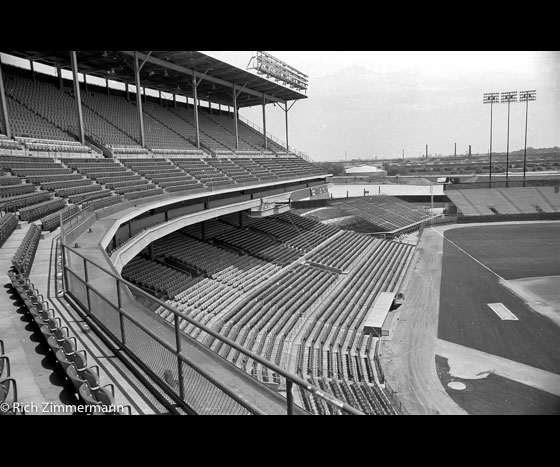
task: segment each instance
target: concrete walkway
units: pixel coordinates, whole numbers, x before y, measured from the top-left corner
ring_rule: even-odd
[[[70,404],[74,402],[71,393],[64,388],[64,380],[60,377],[53,373],[54,366],[52,360],[47,356],[49,350],[42,342],[42,338],[33,321],[25,314],[24,305],[17,292],[13,287],[7,273],[12,265],[11,261],[29,228],[29,224],[25,223],[15,230],[0,249],[0,277],[2,278],[0,294],[0,337],[4,342],[6,355],[9,357],[11,365],[11,375],[16,381],[18,392],[18,400],[24,404],[35,404],[39,407],[49,404]],[[44,241],[39,241],[42,248]]]

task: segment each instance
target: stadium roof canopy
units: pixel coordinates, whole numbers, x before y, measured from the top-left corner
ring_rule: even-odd
[[[268,102],[284,102],[306,98],[305,94],[196,51],[136,51],[140,70],[140,82],[143,87],[193,98],[192,76],[195,75],[197,82],[201,80],[197,88],[198,98],[218,104],[232,106],[233,98],[232,93],[234,85],[238,94],[237,107],[246,107],[263,104],[263,98]],[[79,72],[89,75],[135,85],[134,59],[135,51],[77,51],[77,61]],[[0,50],[4,53],[50,66],[71,70],[70,51],[16,51]]]

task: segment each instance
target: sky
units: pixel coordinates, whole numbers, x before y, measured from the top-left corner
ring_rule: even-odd
[[[471,144],[472,153],[488,153],[490,144],[490,105],[483,104],[482,95],[486,92],[537,90],[537,100],[528,105],[527,146],[537,148],[560,146],[560,52],[556,51],[266,51],[274,56],[307,75],[309,84],[306,98],[295,102],[289,113],[289,144],[317,161],[332,161],[359,158],[366,159],[403,157],[410,158],[424,155],[428,144],[428,155],[453,155],[456,142],[457,154],[467,154]],[[526,112],[526,103],[512,103],[509,109],[509,150],[514,151],[524,148]],[[508,104],[494,104],[492,111],[492,152],[505,152],[507,147]],[[278,107],[268,103],[266,107],[267,133],[285,142],[285,113]],[[200,51],[244,70],[248,67],[254,51]],[[262,128],[262,106],[241,109],[239,114]],[[29,64],[1,53],[3,63],[11,63],[28,68]],[[36,65],[36,71],[55,74],[54,70]],[[125,89],[121,83],[111,83],[112,87]],[[62,75],[71,79],[71,72],[64,70]],[[88,83],[97,79],[88,76]]]
[[[319,161],[359,158],[367,159],[399,157],[417,157],[425,154],[427,143],[429,155],[452,155],[457,143],[457,154],[467,154],[470,145],[473,153],[488,153],[490,144],[490,105],[483,104],[482,95],[486,92],[537,90],[537,100],[528,104],[527,146],[534,148],[560,146],[560,52],[552,51],[266,51],[309,76],[308,98],[295,103],[289,114],[289,144]],[[492,105],[492,152],[506,152],[507,146],[508,104]],[[526,103],[510,104],[509,150],[513,151],[524,148]],[[285,113],[277,107],[266,105],[267,131],[285,142]],[[207,54],[243,69],[247,68],[253,51],[202,51]],[[240,114],[262,127],[262,106],[240,110]]]

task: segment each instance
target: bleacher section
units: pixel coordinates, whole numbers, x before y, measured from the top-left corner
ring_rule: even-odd
[[[446,191],[446,195],[457,207],[460,216],[469,217],[477,216],[510,215],[546,213],[560,212],[560,194],[552,187],[510,187],[508,188],[468,189]]]
[[[406,228],[416,223],[419,223],[430,218],[429,214],[415,208],[410,204],[393,197],[385,195],[379,195],[365,197],[348,199],[343,201],[332,201],[330,205],[343,211],[348,215],[352,215],[363,219],[367,224],[366,228],[368,232],[391,232]]]

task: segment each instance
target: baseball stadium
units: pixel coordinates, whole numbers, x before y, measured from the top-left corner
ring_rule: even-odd
[[[307,100],[308,76],[265,52],[253,53],[253,73],[198,51],[0,51],[0,272],[4,279],[0,302],[0,415],[68,414],[101,415],[535,415],[560,413],[560,175],[516,177],[496,173],[488,179],[430,183],[429,192],[369,192],[333,197],[336,178],[320,163],[289,145],[289,112],[294,103]],[[285,142],[267,132],[267,106],[276,105],[285,113]],[[262,107],[260,126],[239,115],[240,108]],[[560,153],[546,156],[556,162]]]

